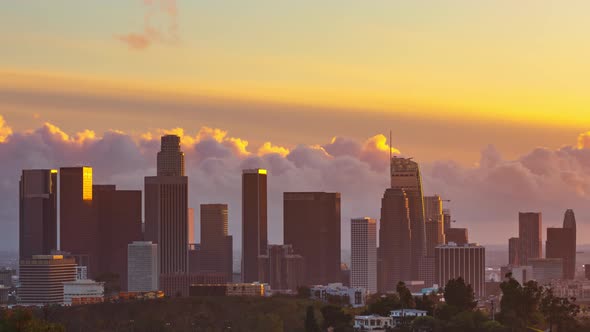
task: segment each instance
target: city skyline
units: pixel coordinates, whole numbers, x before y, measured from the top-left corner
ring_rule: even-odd
[[[274,184],[269,189],[269,239],[271,243],[281,243],[282,224],[278,221],[282,214],[280,198],[283,192],[299,189],[303,191],[314,191],[321,187],[343,193],[343,219],[359,215],[378,217],[378,193],[387,185],[388,142],[384,135],[376,135],[362,143],[349,138],[338,137],[320,146],[299,146],[290,150],[271,145],[257,152],[247,151],[242,139],[236,138],[219,129],[203,128],[194,136],[176,129],[160,133],[176,133],[181,136],[182,148],[186,151],[191,192],[189,206],[194,207],[201,203],[227,202],[229,206],[229,228],[234,237],[236,248],[240,248],[240,189],[233,181],[242,168],[264,167],[269,169],[269,181]],[[484,150],[479,167],[463,168],[448,162],[422,163],[425,195],[439,194],[444,198],[452,200],[444,206],[453,210],[453,219],[470,229],[470,241],[485,244],[503,244],[509,233],[518,233],[514,221],[520,211],[542,211],[546,217],[546,226],[560,226],[563,209],[572,208],[579,212],[580,244],[589,243],[583,232],[586,224],[583,182],[578,185],[562,187],[553,181],[552,176],[526,173],[560,171],[554,158],[561,158],[581,165],[590,150],[571,146],[557,151],[539,150],[517,161],[504,160],[491,148]],[[19,171],[13,167],[25,169],[44,168],[58,168],[63,165],[92,164],[96,183],[118,183],[121,189],[143,189],[140,177],[155,174],[154,162],[159,143],[159,136],[152,135],[137,139],[125,133],[109,132],[100,137],[92,134],[69,135],[53,125],[47,124],[31,132],[13,132],[0,143],[0,155],[10,153],[19,145],[34,152],[31,158],[11,158],[2,168],[8,175]],[[16,231],[18,210],[11,205],[14,198],[10,187],[2,187],[0,195],[7,198],[1,203],[5,208],[0,214],[0,227]],[[498,209],[480,200],[481,196],[505,200],[504,195],[510,195],[511,201]],[[546,205],[548,198],[529,192],[535,188],[550,189],[544,193],[560,196],[550,196],[557,201]],[[515,194],[508,180],[517,181],[530,191]],[[349,249],[349,230],[342,226],[342,248]],[[13,250],[16,244],[13,238],[6,237],[3,250]],[[543,158],[553,161],[546,165],[531,162]],[[354,182],[341,182],[341,176],[352,176]],[[373,197],[358,194],[358,188],[364,188]],[[498,232],[497,223],[506,226],[506,232]],[[503,181],[491,181],[501,175],[508,177]],[[16,176],[7,181],[18,184]],[[552,190],[564,190],[553,194]],[[194,232],[199,235],[198,226]],[[337,171],[327,173],[332,168]]]

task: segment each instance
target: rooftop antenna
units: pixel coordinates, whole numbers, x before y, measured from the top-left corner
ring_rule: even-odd
[[[390,163],[391,165],[392,155],[392,132],[390,128],[389,143],[389,153]]]

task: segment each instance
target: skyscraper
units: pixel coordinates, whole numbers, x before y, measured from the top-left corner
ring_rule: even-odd
[[[246,283],[258,281],[258,256],[266,254],[268,241],[267,238],[267,171],[264,169],[249,169],[243,171],[242,178],[242,267],[242,281]]]
[[[19,255],[21,259],[30,258],[34,255],[46,255],[57,249],[57,170],[23,170],[20,181],[19,204]]]
[[[519,260],[519,256],[520,245],[519,238],[515,237],[513,237],[509,239],[509,254],[508,261],[511,266],[518,266],[520,265]]]
[[[562,265],[563,279],[573,279],[575,275],[575,267],[574,262],[575,252],[572,258],[570,250],[572,242],[575,242],[575,236],[572,228],[551,228],[547,228],[546,253],[546,259],[554,258],[558,258],[562,260]]]
[[[200,206],[201,230],[201,238],[199,256],[199,266],[196,272],[206,272],[221,273],[225,275],[228,282],[232,280],[233,268],[233,237],[228,234],[228,208],[227,204],[203,204]]]
[[[185,176],[185,171],[184,154],[181,150],[180,145],[180,137],[175,135],[166,135],[161,137],[161,151],[157,155],[157,176]]]
[[[460,277],[464,279],[466,283],[471,285],[477,299],[485,296],[485,248],[481,246],[472,244],[464,245],[449,244],[449,245],[440,246],[435,249],[435,271],[437,283],[442,287],[445,287],[448,281]]]
[[[567,229],[571,229],[573,233],[573,240],[569,244],[569,251],[568,258],[564,266],[564,272],[569,279],[570,275],[572,279],[575,277],[576,267],[577,238],[576,221],[574,211],[570,209],[567,209],[564,216],[563,228]]]
[[[519,256],[519,261],[520,265],[528,265],[528,260],[534,258],[542,258],[542,217],[541,213],[528,212],[524,213],[520,212],[519,215],[519,241],[520,245]]]
[[[410,225],[409,207],[408,198],[402,189],[393,189],[391,188],[386,190],[382,199],[381,212],[381,219],[379,233],[378,266],[378,290],[382,293],[395,290],[398,282],[411,280],[412,276],[412,231]]]
[[[426,223],[425,221],[426,239],[426,256],[430,257],[434,257],[434,248],[439,245],[445,244],[444,219],[442,199],[437,195],[429,196],[424,197],[425,213]]]
[[[91,167],[69,167],[65,168],[60,168],[60,182],[59,186],[60,206],[60,250],[71,253],[76,259],[77,265],[88,266],[88,273],[90,278],[95,278],[99,268],[98,255],[98,225],[96,215],[93,206],[93,173]]]
[[[376,220],[368,217],[351,219],[351,279],[350,283],[352,287],[361,287],[366,289],[370,293],[377,293],[377,239]]]
[[[424,205],[423,196],[421,175],[418,163],[409,158],[392,157],[391,162],[391,189],[400,189],[404,191],[408,199],[410,222],[410,227],[412,231],[412,242],[411,259],[414,264],[412,264],[412,279],[419,279],[419,270],[421,265],[422,259],[426,254]]]
[[[142,240],[142,192],[138,190],[117,190],[115,185],[93,185],[93,197],[95,212],[97,214],[98,232],[98,245],[97,243],[99,264],[98,271],[99,275],[104,274],[114,274],[118,276],[121,290],[127,290],[127,248],[128,244],[136,241]]]
[[[312,192],[285,192],[283,196],[284,208],[284,243],[293,246],[294,252],[300,255],[304,258],[306,266],[306,285],[322,285],[341,281],[341,206],[340,193]]]
[[[157,159],[158,168],[157,172],[158,176],[145,177],[145,239],[158,245],[158,253],[160,270],[161,274],[186,274],[188,270],[188,179],[184,174],[184,155],[180,150],[180,137],[168,135],[162,138],[162,147]]]

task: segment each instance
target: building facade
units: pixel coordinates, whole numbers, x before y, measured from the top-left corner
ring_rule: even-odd
[[[529,212],[524,213],[520,212],[519,215],[519,265],[530,265],[528,261],[530,259],[542,258],[542,217],[541,213]]]
[[[77,265],[88,266],[88,273],[91,278],[95,278],[99,271],[98,242],[98,236],[99,232],[97,219],[93,204],[93,171],[91,167],[68,167],[64,168],[60,168],[59,189],[60,205],[60,250],[70,253],[76,259]]]
[[[576,242],[575,228],[547,228],[546,253],[546,258],[557,258],[562,259],[563,265],[563,279],[574,279],[575,275],[575,251],[572,252],[571,248],[576,248],[571,244]]]
[[[391,174],[391,189],[401,189],[406,193],[408,201],[410,222],[410,227],[412,231],[411,244],[412,248],[411,252],[412,268],[412,279],[419,279],[419,270],[422,263],[422,259],[426,254],[426,241],[425,222],[424,199],[422,187],[422,181],[420,169],[418,164],[410,158],[406,158],[392,157],[390,166]]]
[[[375,219],[366,217],[364,218],[351,219],[351,279],[350,283],[352,287],[361,287],[366,289],[370,293],[377,293],[377,223]]]
[[[157,291],[159,288],[159,280],[160,270],[158,264],[158,250],[157,245],[149,241],[135,241],[132,243],[128,244],[127,255],[128,269],[127,276],[128,292],[146,292]]]
[[[306,268],[306,285],[325,284],[341,280],[341,238],[341,208],[340,193],[312,192],[285,192],[283,196],[284,210],[284,244],[292,245],[294,252],[304,257]]]
[[[19,277],[20,285],[18,292],[19,304],[32,305],[40,305],[63,304],[64,300],[64,282],[72,282],[76,280],[76,263],[73,258],[67,259],[60,255],[35,255],[30,258],[20,260],[19,269]]]
[[[100,303],[104,302],[105,294],[104,287],[104,283],[91,280],[77,280],[64,283],[64,305],[68,306],[77,305],[82,305]]]
[[[46,255],[57,249],[57,187],[58,183],[56,170],[43,169],[45,170],[23,170],[20,180],[19,185],[19,255],[21,259],[30,258],[34,255]]]
[[[517,266],[520,265],[519,259],[519,255],[520,245],[519,238],[515,237],[513,237],[509,239],[509,246],[508,259],[509,265],[513,266]]]
[[[258,281],[258,256],[266,254],[268,242],[267,233],[267,171],[264,169],[250,169],[243,170],[242,179],[242,260],[241,264],[242,278],[242,282],[249,283]]]
[[[161,149],[157,155],[157,176],[185,176],[185,171],[184,152],[181,151],[180,142],[180,137],[176,135],[166,135],[161,137]]]
[[[231,281],[233,272],[233,237],[228,234],[228,208],[227,204],[202,204],[200,208],[201,228],[201,240],[198,251],[198,259],[196,263],[192,259],[190,269],[192,273],[206,272],[221,273],[225,273],[227,281]]]
[[[563,260],[560,258],[537,258],[533,259],[529,259],[529,263],[532,267],[533,275],[533,279],[537,281],[539,284],[544,285],[551,283],[552,281],[561,280],[563,276]]]
[[[440,246],[435,249],[435,272],[438,285],[445,287],[449,280],[462,277],[466,283],[471,285],[476,297],[481,298],[485,296],[485,248],[475,244],[460,245],[454,244],[447,244],[449,245]]]
[[[126,291],[128,286],[127,283],[127,273],[128,267],[127,254],[128,244],[133,242],[142,240],[142,192],[137,190],[117,190],[115,185],[93,185],[93,204],[97,215],[98,229],[98,240],[97,249],[99,265],[98,268],[98,275],[112,274],[119,276],[120,286],[120,290]]]
[[[446,244],[454,243],[460,245],[464,245],[469,243],[468,234],[468,229],[464,228],[450,228],[445,231],[445,238]]]
[[[412,259],[412,231],[410,225],[409,205],[407,195],[402,189],[390,189],[386,190],[382,199],[381,212],[381,219],[379,233],[378,266],[378,291],[382,293],[395,290],[398,282],[412,279]]]
[[[267,248],[267,255],[259,256],[259,279],[262,283],[269,284],[273,291],[289,291],[295,294],[298,288],[305,285],[305,262],[302,256],[295,253],[291,245],[269,245]]]

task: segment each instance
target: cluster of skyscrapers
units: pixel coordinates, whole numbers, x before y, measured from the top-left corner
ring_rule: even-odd
[[[509,265],[504,268],[504,272],[511,272],[518,277],[519,281],[534,279],[540,282],[549,282],[553,280],[571,280],[575,278],[576,268],[576,223],[574,211],[569,209],[565,213],[562,227],[548,227],[545,249],[545,258],[543,258],[542,241],[542,214],[538,212],[531,212],[519,213],[519,237],[509,238]]]
[[[194,241],[194,210],[189,207],[189,180],[185,173],[184,155],[178,136],[168,135],[161,138],[161,150],[157,156],[157,175],[145,177],[144,201],[140,190],[118,190],[115,185],[95,185],[91,167],[67,167],[56,170],[23,170],[20,184],[20,244],[21,274],[27,271],[27,266],[60,265],[69,271],[78,266],[85,266],[90,279],[118,276],[118,285],[122,291],[145,292],[160,290],[171,296],[187,296],[192,284],[221,284],[233,282],[233,238],[228,233],[228,205],[223,203],[200,205],[201,242]],[[268,244],[267,171],[263,169],[246,169],[242,173],[242,240],[241,281],[247,283],[257,282],[268,283],[273,290],[293,292],[299,287],[342,282],[363,288],[369,293],[395,291],[398,281],[423,281],[425,287],[445,284],[449,279],[461,276],[473,285],[478,295],[483,293],[485,248],[468,242],[466,229],[452,228],[450,212],[443,209],[443,200],[438,196],[424,197],[419,165],[410,158],[391,157],[390,183],[382,198],[380,222],[368,217],[352,219],[350,223],[352,255],[350,276],[344,280],[341,268],[341,193],[313,192],[284,192],[283,197],[283,244]],[[534,258],[533,251],[541,246],[521,233],[518,249],[520,260]],[[570,231],[551,231],[551,241],[565,241]],[[23,294],[34,289],[34,282],[26,283],[27,275],[21,275]],[[73,277],[68,273],[63,282],[68,281]]]

